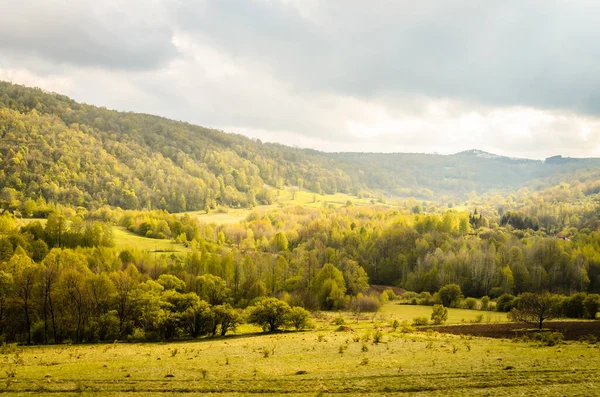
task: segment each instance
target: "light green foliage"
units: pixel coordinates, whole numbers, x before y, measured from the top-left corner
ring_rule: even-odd
[[[173,275],[161,274],[157,281],[165,290],[173,290],[179,292],[183,292],[186,286],[184,281],[180,279]]]
[[[313,285],[314,290],[318,296],[320,307],[329,310],[339,308],[343,305],[343,299],[346,289],[344,278],[342,272],[334,267],[332,264],[325,264],[321,270],[316,275]]]
[[[243,322],[243,319],[239,312],[235,309],[229,304],[222,305],[218,305],[213,308],[214,318],[213,333],[213,337],[217,331],[217,326],[219,329],[219,335],[224,336],[229,332],[234,332],[239,325]]]
[[[424,326],[429,324],[429,321],[427,317],[414,317],[412,321],[412,325],[417,326]]]
[[[231,296],[231,291],[227,286],[225,281],[220,277],[209,274],[196,277],[194,284],[194,292],[202,299],[213,305],[220,305],[228,302]]]
[[[490,301],[490,298],[487,296],[483,296],[481,299],[481,310],[488,310],[488,306]]]
[[[442,305],[446,307],[458,307],[463,297],[463,295],[460,286],[456,284],[449,284],[442,287],[438,292],[440,300]]]
[[[280,232],[278,232],[274,237],[273,244],[273,248],[277,251],[275,252],[287,251],[288,249],[288,241],[284,233]]]
[[[14,215],[9,212],[3,212],[0,216],[0,234],[7,234],[16,229],[17,224]]]
[[[290,306],[285,302],[275,298],[264,298],[258,300],[255,305],[249,308],[248,322],[259,326],[266,332],[276,332],[286,324],[287,317],[291,310]]]
[[[522,294],[517,298],[517,302],[515,306],[511,311],[509,315],[510,319],[516,322],[523,322],[537,325],[542,330],[543,321],[561,316],[561,300],[560,296],[546,292],[538,294],[536,293],[526,293]]]
[[[301,330],[308,329],[313,327],[310,317],[310,313],[302,307],[292,307],[286,317],[285,321],[288,325],[296,330]]]
[[[432,310],[431,319],[432,323],[437,325],[442,324],[446,322],[448,318],[448,309],[446,308],[442,305],[434,305]]]
[[[368,290],[369,285],[368,280],[368,276],[365,270],[355,261],[351,260],[347,260],[342,263],[341,268],[343,275],[344,281],[347,288],[347,292],[352,295],[356,295],[360,293],[363,293]]]
[[[474,298],[470,298],[472,297],[465,299],[465,305],[468,309],[472,310],[477,308],[477,300]]]

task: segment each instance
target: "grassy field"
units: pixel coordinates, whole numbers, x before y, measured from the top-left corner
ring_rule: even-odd
[[[148,238],[139,236],[127,230],[126,228],[118,226],[113,226],[113,232],[115,247],[120,250],[126,249],[131,247],[135,247],[141,251],[160,252],[186,252],[189,250],[184,245],[170,240],[156,239]]]
[[[169,240],[148,238],[137,235],[120,226],[112,226],[115,247],[119,250],[122,250],[134,247],[142,251],[173,253],[182,253],[190,251],[182,244]],[[48,219],[23,218],[18,220],[19,225],[25,225],[34,221],[38,221],[45,225]]]
[[[392,314],[401,315],[400,309],[388,304],[383,312],[384,317],[366,318],[358,322],[348,322],[345,331],[337,331],[331,320],[339,314],[327,313],[316,318],[317,328],[313,331],[272,334],[256,334],[256,328],[247,325],[231,337],[182,342],[164,343],[29,347],[5,347],[0,350],[0,390],[17,395],[30,395],[40,393],[56,393],[111,396],[122,394],[148,396],[178,395],[188,393],[209,393],[232,396],[255,395],[287,396],[350,395],[390,396],[395,395],[442,396],[511,396],[515,395],[586,396],[600,394],[600,350],[597,346],[573,341],[548,348],[532,343],[495,339],[453,336],[429,332],[407,332],[393,331],[389,324]],[[379,330],[383,338],[375,344],[374,336]],[[455,319],[464,315],[459,311],[451,314]]]
[[[191,211],[186,213],[205,223],[226,224],[238,223],[245,220],[251,212],[258,210],[258,211],[265,212],[282,207],[289,206],[301,206],[305,207],[318,208],[324,205],[332,205],[335,207],[341,207],[347,205],[348,201],[351,201],[353,205],[371,205],[371,199],[360,199],[356,197],[341,193],[330,195],[321,195],[306,191],[299,191],[294,194],[292,190],[287,189],[277,191],[280,193],[276,196],[276,204],[258,206],[253,209],[227,209],[226,213],[213,210],[207,214],[203,211]]]
[[[482,323],[491,323],[504,322],[508,321],[506,313],[484,311],[474,310],[449,308],[447,324],[456,324],[477,322],[477,316],[483,316]],[[388,318],[395,318],[401,321],[411,321],[416,317],[425,317],[430,318],[432,310],[431,306],[407,305],[400,305],[389,303],[383,306],[379,315]]]
[[[371,199],[364,198],[360,199],[358,197],[349,195],[342,193],[338,193],[331,195],[321,195],[306,191],[301,191],[295,192],[295,198],[292,191],[288,189],[289,190],[281,190],[278,197],[278,202],[284,205],[299,205],[307,207],[321,207],[326,204],[335,206],[336,207],[341,207],[347,205],[348,201],[352,202],[353,205],[371,205]]]
[[[185,212],[192,217],[196,217],[201,222],[209,224],[213,223],[218,225],[223,224],[232,224],[239,223],[245,220],[252,211],[249,209],[228,209],[226,213],[217,211],[212,211],[207,214],[205,211],[197,211]],[[260,206],[256,208],[265,211],[275,207],[271,206]]]
[[[17,225],[19,226],[23,226],[28,225],[28,224],[33,222],[38,221],[44,226],[46,225],[47,221],[47,219],[45,218],[18,218],[17,221]]]

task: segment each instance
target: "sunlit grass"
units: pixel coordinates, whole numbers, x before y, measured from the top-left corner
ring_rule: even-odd
[[[508,321],[506,313],[493,312],[489,311],[473,310],[452,308],[448,308],[448,317],[447,324],[455,324],[476,322],[479,316],[483,316],[482,323],[491,323],[504,322]],[[416,317],[425,317],[430,318],[432,311],[432,306],[408,305],[388,304],[381,307],[381,314],[395,318],[401,321],[411,321]]]
[[[311,208],[319,208],[328,205],[340,208],[349,204],[360,206],[372,205],[371,199],[358,197],[340,193],[329,195],[318,194],[307,191],[295,191],[291,188],[286,189],[276,190],[274,203],[269,205],[260,205],[252,209],[242,208],[222,208],[215,210],[207,211],[190,211],[185,213],[189,215],[195,217],[200,221],[204,223],[225,224],[234,224],[244,221],[254,211],[258,211],[262,213],[277,209],[284,208],[288,206],[299,206]]]
[[[376,317],[364,316],[358,323],[349,321],[343,331],[331,323],[340,313],[321,313],[316,319],[316,330],[302,332],[288,332],[270,335],[258,333],[258,328],[246,325],[231,337],[167,343],[112,344],[69,346],[19,347],[16,352],[0,355],[3,370],[0,374],[0,390],[18,393],[79,393],[85,395],[117,395],[125,392],[150,396],[192,392],[225,395],[260,395],[313,396],[323,393],[354,395],[391,395],[410,392],[428,396],[499,395],[597,395],[600,390],[600,351],[596,345],[573,342],[545,348],[532,343],[448,335],[431,332],[408,332],[394,331],[391,326],[391,317],[420,315],[428,311],[429,307],[388,305]],[[463,310],[451,310],[451,317],[463,316]],[[374,343],[375,332],[381,332],[381,342]]]
[[[45,218],[18,218],[17,221],[17,225],[20,226],[24,226],[34,222],[38,221],[44,226],[46,225],[47,221],[47,219]]]
[[[113,234],[115,246],[118,250],[121,250],[134,247],[141,251],[160,252],[186,252],[190,250],[183,245],[184,244],[177,243],[171,240],[149,238],[140,236],[133,233],[120,226],[113,226]]]

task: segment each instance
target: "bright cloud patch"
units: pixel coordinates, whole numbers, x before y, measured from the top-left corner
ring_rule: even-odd
[[[542,158],[557,154],[572,156],[599,156],[600,83],[597,16],[600,6],[589,2],[492,3],[474,6],[470,1],[381,2],[345,1],[342,8],[335,2],[315,0],[204,0],[200,3],[183,0],[80,2],[71,5],[59,0],[36,1],[26,6],[15,0],[9,0],[0,17],[0,79],[63,93],[81,101],[115,109],[147,112],[290,145],[330,151],[417,152],[451,153],[474,148],[511,156]]]

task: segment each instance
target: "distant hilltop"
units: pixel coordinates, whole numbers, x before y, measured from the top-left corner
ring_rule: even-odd
[[[537,160],[523,158],[511,157],[499,155],[477,149],[469,149],[471,150],[466,150],[455,154],[455,156],[468,156],[480,158],[485,159],[500,159],[516,161],[522,161],[533,162]]]
[[[455,154],[455,155],[460,156],[473,156],[481,158],[486,158],[490,159],[497,158],[501,158],[505,156],[502,156],[487,152],[477,149],[469,149],[471,150],[466,150]]]

